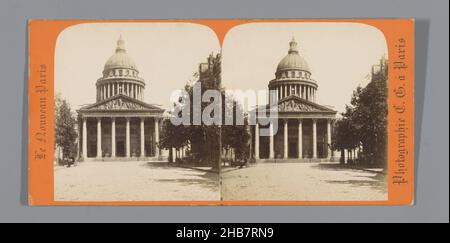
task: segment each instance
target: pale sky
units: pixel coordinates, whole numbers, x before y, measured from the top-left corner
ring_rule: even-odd
[[[381,57],[388,54],[386,41],[382,32],[375,28],[364,24],[342,23],[251,23],[238,26],[228,32],[224,41],[222,52],[223,56],[222,67],[223,84],[229,89],[260,89],[267,90],[267,86],[270,80],[274,79],[276,68],[279,62],[288,52],[290,42],[293,36],[298,43],[299,54],[303,56],[309,65],[312,73],[311,77],[318,82],[317,100],[319,104],[332,106],[340,112],[344,111],[345,104],[349,103],[353,90],[360,84],[368,84],[364,81],[371,70],[372,64],[378,64]]]
[[[55,92],[60,92],[63,98],[68,100],[74,110],[82,105],[95,103],[96,93],[95,84],[97,79],[101,77],[105,62],[115,51],[117,38],[122,34],[127,52],[135,62],[142,78],[146,81],[144,102],[161,105],[165,109],[170,107],[170,95],[173,90],[183,88],[197,70],[199,63],[204,62],[210,53],[220,51],[219,43],[214,32],[206,26],[184,23],[95,23],[77,25],[65,29],[58,38],[55,53]],[[377,64],[381,56],[387,55],[386,41],[382,33],[374,27],[362,24],[340,23],[253,23],[234,27],[225,37],[222,53],[222,82],[227,89],[242,89],[267,90],[268,82],[273,78],[279,61],[287,54],[289,43],[293,36],[297,39],[300,53],[307,61],[312,72],[312,78],[318,81],[317,103],[332,106],[341,113],[344,109],[345,104],[349,103],[352,92],[358,84],[363,83],[370,71],[373,64]]]
[[[68,100],[73,109],[79,109],[80,105],[96,103],[96,91],[95,82],[101,77],[104,66],[109,57],[114,54],[117,40],[121,34],[125,42],[126,51],[134,61],[142,77],[146,82],[144,101],[151,104],[157,104],[165,108],[170,107],[170,95],[173,90],[183,88],[186,83],[192,79],[192,75],[197,72],[199,63],[204,62],[211,52],[218,53],[220,50],[219,43],[214,32],[206,26],[186,23],[97,23],[93,24],[82,24],[67,28],[59,35],[55,52],[55,92],[60,92],[63,98]]]

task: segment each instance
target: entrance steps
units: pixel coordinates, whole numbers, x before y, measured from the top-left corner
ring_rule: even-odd
[[[167,158],[163,156],[159,156],[161,157],[127,157],[114,157],[92,158],[88,158],[83,161],[88,162],[115,162],[115,161],[119,162],[124,162],[131,161],[129,162],[136,161],[146,161],[150,162],[153,161],[158,162],[167,161]]]

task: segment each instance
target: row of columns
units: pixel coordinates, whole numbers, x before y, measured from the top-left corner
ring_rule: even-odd
[[[298,84],[282,84],[278,86],[277,87],[277,96],[278,100],[282,99],[291,95],[296,95],[303,99],[308,100],[314,102],[316,101],[316,90],[314,87],[306,85]]]
[[[143,88],[141,85],[137,84],[121,82],[117,82],[119,83],[109,83],[100,85],[97,89],[97,100],[101,100],[106,99],[117,94],[123,94],[131,97],[137,99],[142,100],[143,98]]]
[[[303,143],[302,145],[303,130],[302,119],[298,119],[298,157],[299,159],[303,158]],[[317,158],[317,119],[312,119],[313,152],[313,158]],[[269,129],[269,158],[274,160],[274,137],[273,124],[274,123],[270,122]],[[284,120],[283,133],[284,131],[284,149],[283,154],[284,158],[288,158],[288,120]],[[256,123],[255,130],[255,158],[259,160],[259,125],[260,124]],[[327,119],[327,144],[331,144],[331,119]],[[329,146],[327,146],[328,152],[326,157],[331,158],[331,154],[332,152]]]
[[[144,129],[145,125],[145,118],[141,116],[140,123],[140,157],[145,157],[145,133]],[[112,158],[116,157],[116,128],[115,119],[114,116],[111,120],[111,156]],[[101,117],[97,117],[97,158],[102,158],[102,150]],[[82,148],[83,158],[87,158],[87,119],[85,116],[82,121],[83,121],[82,130],[83,137],[82,142]],[[125,143],[126,151],[126,156],[127,158],[131,157],[130,151],[130,117],[125,117],[126,121],[126,139]],[[155,119],[154,127],[155,133],[155,142],[159,144],[159,120]],[[158,157],[159,155],[159,149],[155,149],[155,156]]]

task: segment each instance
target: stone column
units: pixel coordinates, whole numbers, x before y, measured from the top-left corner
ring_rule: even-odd
[[[270,122],[269,129],[269,157],[270,159],[274,159],[274,135],[273,126],[273,122]]]
[[[145,139],[144,122],[145,118],[143,116],[140,121],[140,155],[141,157],[145,157]]]
[[[136,83],[135,88],[135,92],[134,90],[135,94],[135,98],[138,99],[139,99],[138,94],[138,89],[139,87]]]
[[[97,119],[97,158],[102,158],[102,138],[101,123],[101,119],[99,116]]]
[[[130,148],[131,150],[130,145],[130,118],[128,117],[126,117],[126,157],[129,158],[130,156]]]
[[[255,154],[255,159],[259,159],[260,158],[259,147],[259,124],[260,123],[256,122],[255,129],[255,146],[254,150]]]
[[[313,135],[312,133],[313,137],[313,158],[317,158],[317,120],[315,119],[313,119]]]
[[[84,117],[82,119],[82,153],[83,159],[86,159],[87,157],[87,119],[88,118]]]
[[[155,146],[156,144],[155,151],[155,157],[159,157],[159,143],[158,145],[159,141],[159,122],[158,118],[155,118],[154,124],[155,128]]]
[[[302,128],[302,119],[299,119],[298,130],[298,157],[299,159],[303,158],[302,143],[302,133],[303,135]]]
[[[288,119],[284,120],[284,138],[283,136],[284,140],[284,151],[283,158],[286,159],[288,158],[288,120],[286,120]]]
[[[111,123],[111,156],[112,158],[116,157],[116,130],[115,121],[115,117],[112,117],[111,120],[112,120]]]
[[[327,119],[327,158],[330,159],[332,154],[331,147],[331,141],[332,143],[331,136],[331,119]]]

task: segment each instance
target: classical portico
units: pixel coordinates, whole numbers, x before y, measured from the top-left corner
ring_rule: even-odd
[[[289,43],[290,47],[287,55],[280,61],[275,74],[275,78],[269,82],[268,89],[276,94],[277,102],[275,107],[270,107],[270,105],[260,106],[254,111],[257,123],[252,128],[252,140],[253,156],[257,159],[285,159],[310,160],[331,160],[333,156],[333,152],[331,148],[333,122],[337,112],[329,107],[323,106],[316,103],[318,85],[316,81],[311,78],[311,72],[307,63],[299,53],[297,47],[297,43],[294,39]],[[275,109],[277,110],[277,118],[268,123],[267,118],[270,111]],[[269,136],[261,136],[261,129],[269,130]],[[276,127],[273,123],[277,122]]]
[[[157,157],[161,154],[158,146],[161,120],[164,110],[154,105],[143,102],[143,93],[145,86],[145,81],[139,77],[139,72],[131,58],[128,55],[124,47],[124,42],[121,37],[117,43],[117,47],[115,52],[108,60],[105,65],[103,72],[103,76],[97,80],[96,86],[97,90],[96,94],[97,102],[93,104],[85,106],[78,110],[79,134],[81,143],[80,150],[80,156],[85,159],[96,159],[100,160],[120,158],[136,158]]]

